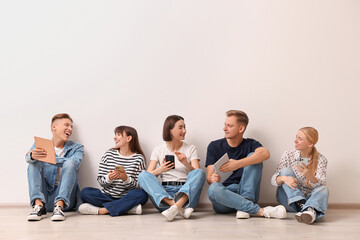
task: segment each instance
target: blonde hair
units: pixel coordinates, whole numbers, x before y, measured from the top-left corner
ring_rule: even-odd
[[[309,170],[314,176],[317,170],[317,169],[319,154],[315,146],[315,145],[318,141],[319,135],[318,136],[318,132],[315,128],[311,127],[304,127],[300,129],[299,129],[306,137],[311,144],[313,144],[312,150],[310,154],[310,162],[308,166]],[[310,180],[308,179],[307,178],[306,182],[310,187]]]
[[[245,127],[246,128],[249,122],[249,119],[246,113],[242,111],[238,110],[230,110],[226,112],[226,115],[227,117],[234,116],[237,118],[237,122],[240,124],[243,124]]]

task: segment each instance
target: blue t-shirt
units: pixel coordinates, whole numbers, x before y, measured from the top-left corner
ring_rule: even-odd
[[[206,163],[205,166],[212,165],[218,161],[226,152],[230,159],[240,160],[248,156],[248,154],[254,152],[258,148],[263,146],[259,142],[253,139],[248,138],[244,138],[242,142],[236,147],[232,147],[228,144],[226,139],[224,138],[218,140],[212,141],[209,145],[207,149]],[[222,184],[225,186],[232,184],[239,184],[243,173],[243,167],[234,171],[232,175]]]

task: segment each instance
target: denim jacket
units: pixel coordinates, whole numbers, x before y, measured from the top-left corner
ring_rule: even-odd
[[[77,171],[79,170],[82,160],[84,156],[84,149],[83,145],[80,144],[75,142],[70,141],[66,141],[64,147],[64,157],[58,157],[56,154],[56,159],[57,165],[53,164],[47,163],[44,162],[43,175],[48,185],[48,190],[50,191],[55,188],[55,180],[57,173],[57,168],[62,166],[65,161],[74,161]],[[33,144],[33,145],[25,157],[26,162],[30,164],[37,162],[39,160],[32,159],[30,158],[30,154],[31,150],[35,148],[35,144]]]

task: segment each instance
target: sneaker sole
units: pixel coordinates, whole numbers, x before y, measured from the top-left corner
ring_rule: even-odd
[[[82,208],[80,209],[79,207],[78,212],[84,215],[99,215],[98,213],[99,209],[96,209],[96,211],[88,208]]]
[[[300,223],[311,224],[312,222],[312,216],[308,214],[304,213],[299,216],[295,215],[296,220]]]
[[[64,221],[65,219],[65,217],[58,216],[56,217],[51,217],[51,220],[54,221]]]
[[[46,215],[42,215],[39,217],[40,216],[32,217],[28,217],[28,221],[39,221],[44,218],[46,217]]]

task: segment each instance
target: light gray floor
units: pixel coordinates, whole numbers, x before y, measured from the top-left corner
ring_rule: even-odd
[[[249,219],[236,219],[234,214],[222,215],[216,214],[210,209],[199,209],[187,220],[179,216],[172,222],[167,222],[163,216],[153,209],[145,209],[143,215],[129,215],[117,217],[81,215],[75,212],[66,213],[66,220],[62,222],[54,222],[50,221],[51,213],[48,213],[47,217],[39,222],[27,222],[26,217],[31,212],[31,207],[17,206],[8,207],[0,206],[0,240],[23,239],[96,239],[100,240],[111,239],[205,239],[283,239],[289,240],[294,239],[360,239],[360,209],[330,209],[323,220],[312,225],[301,224],[296,221],[293,213],[288,213],[287,219],[282,220],[253,217]]]

